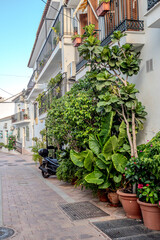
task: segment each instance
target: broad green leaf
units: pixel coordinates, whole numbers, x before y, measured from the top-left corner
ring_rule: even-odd
[[[94,154],[98,155],[100,152],[100,146],[98,141],[95,135],[91,134],[89,136],[89,147],[92,151]]]
[[[108,160],[111,158],[113,151],[111,138],[109,138],[109,139],[105,144],[102,151],[103,154],[107,161]]]
[[[97,80],[100,81],[104,81],[108,80],[111,75],[106,71],[102,72],[97,75]]]
[[[111,84],[111,83],[107,81],[105,82],[98,82],[96,85],[97,90],[100,91],[105,87],[108,86],[112,85]]]
[[[111,138],[112,146],[113,152],[115,152],[118,146],[118,140],[116,136],[114,134]]]
[[[94,156],[92,151],[88,149],[87,151],[88,153],[85,158],[84,161],[84,167],[89,171],[93,170],[92,169],[93,162]]]
[[[106,165],[101,159],[97,158],[96,159],[96,166],[100,169],[106,169]]]
[[[127,102],[126,103],[127,108],[131,109],[133,105],[133,102],[131,101]]]
[[[100,133],[99,134],[99,135],[102,139],[103,144],[105,144],[107,140],[110,135],[113,122],[113,118],[114,114],[113,112],[110,112],[107,116],[104,123],[102,124],[102,128]]]
[[[119,172],[124,173],[125,168],[127,163],[127,158],[121,154],[117,153],[117,154],[112,155],[112,159],[115,169]]]
[[[73,150],[71,150],[70,153],[70,157],[72,161],[75,165],[79,167],[83,167],[84,165],[83,160],[84,158],[80,155],[81,154]]]
[[[112,106],[108,106],[105,108],[105,112],[108,113],[112,111]]]
[[[108,105],[107,104],[107,102],[103,101],[101,101],[97,103],[97,107],[99,108],[100,107]]]
[[[120,126],[119,129],[118,143],[119,147],[122,146],[125,141],[126,135],[126,126],[124,122],[125,121],[122,121]]]
[[[114,176],[113,179],[115,183],[117,183],[121,182],[122,179],[122,175],[120,173],[118,176]]]
[[[93,172],[89,174],[86,176],[85,177],[86,182],[99,185],[103,183],[104,181],[104,179],[100,179],[100,176],[101,178],[103,174],[99,171],[93,171]]]
[[[107,160],[109,160],[111,157],[114,151],[116,151],[116,150],[118,146],[118,140],[116,136],[114,134],[113,136],[109,138],[109,139],[104,146],[102,152],[106,159]]]
[[[100,187],[97,188],[101,189],[105,189],[109,188],[111,184],[108,180],[107,177],[104,181],[104,183],[98,186]]]

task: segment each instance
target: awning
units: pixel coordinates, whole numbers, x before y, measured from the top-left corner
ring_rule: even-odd
[[[80,1],[76,9],[75,10],[74,14],[73,12],[73,16],[74,18],[76,14],[79,10],[84,11],[87,6],[88,0],[80,0]]]

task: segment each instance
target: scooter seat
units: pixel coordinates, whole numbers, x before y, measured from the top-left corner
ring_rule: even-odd
[[[53,159],[52,157],[47,157],[46,159],[50,162],[52,162],[54,164],[58,164],[58,163],[57,159]]]

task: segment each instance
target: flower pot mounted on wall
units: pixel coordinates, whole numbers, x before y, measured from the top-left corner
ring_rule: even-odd
[[[110,9],[110,2],[105,3],[107,2],[102,2],[98,8],[96,10],[98,16],[104,16]]]
[[[74,39],[73,43],[74,47],[78,47],[81,43],[82,41],[81,37],[78,37]]]

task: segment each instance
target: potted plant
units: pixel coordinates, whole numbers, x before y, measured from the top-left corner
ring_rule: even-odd
[[[117,207],[119,203],[119,198],[117,193],[115,189],[114,191],[112,188],[112,190],[108,192],[108,198],[111,203],[111,204],[113,207]]]
[[[100,0],[98,8],[96,10],[98,16],[104,16],[106,13],[107,12],[110,10],[110,0]]]
[[[141,184],[139,185],[138,194],[139,198],[137,201],[140,206],[142,213],[144,224],[146,227],[152,230],[155,230],[160,231],[160,183],[158,183],[158,185],[153,181],[147,181],[146,180],[145,185]]]
[[[28,119],[28,115],[27,114],[23,114],[24,119]]]
[[[94,184],[97,188],[97,190],[103,190],[109,192],[108,197],[112,204],[117,206],[119,201],[117,195],[116,190],[122,186],[122,177],[127,161],[127,157],[126,159],[124,152],[122,155],[119,150],[121,149],[126,140],[126,135],[125,126],[123,122],[120,126],[118,131],[113,133],[116,135],[112,135],[112,133],[114,128],[113,124],[114,112],[109,112],[105,122],[102,123],[101,131],[97,134],[89,134],[89,148],[81,152],[77,152],[73,150],[70,151],[70,156],[73,163],[77,166],[87,171],[85,177],[84,175],[84,180],[91,188]]]
[[[82,40],[81,35],[77,34],[76,34],[72,36],[72,40],[74,47],[77,47],[81,44]]]
[[[137,186],[138,179],[140,178],[139,173],[140,175],[140,171],[139,170],[143,171],[141,164],[141,160],[137,158],[131,158],[126,165],[125,171],[124,175],[126,183],[124,188],[117,191],[117,193],[119,196],[119,198],[127,217],[133,219],[141,219],[142,217],[140,208],[137,202],[137,196],[136,192],[137,191],[133,192],[133,187]]]
[[[144,145],[140,145],[139,149],[141,160],[141,169],[139,170],[140,174],[139,174],[137,195],[139,199],[138,198],[138,203],[140,206],[145,226],[152,230],[159,230],[160,232],[160,157],[159,159],[160,153],[160,131],[151,141]]]
[[[104,189],[98,189],[97,194],[97,195],[99,199],[99,201],[103,202],[107,202],[108,200],[107,195],[107,191]]]

